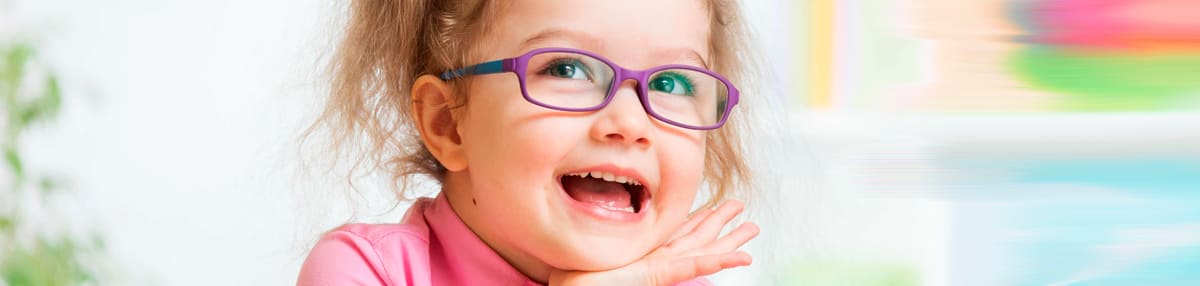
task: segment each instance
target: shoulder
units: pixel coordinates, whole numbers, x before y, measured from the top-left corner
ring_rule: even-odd
[[[321,240],[333,238],[352,238],[361,239],[376,244],[383,242],[420,243],[427,245],[429,240],[429,229],[423,224],[404,223],[400,224],[370,224],[356,223],[354,224],[346,224],[326,234]]]
[[[347,224],[325,234],[313,248],[302,266],[297,285],[410,285],[416,280],[421,280],[422,273],[429,273],[429,262],[428,247],[429,243],[428,228],[421,224]]]

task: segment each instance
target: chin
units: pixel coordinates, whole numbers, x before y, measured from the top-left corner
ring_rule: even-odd
[[[605,237],[588,239],[584,241],[568,242],[567,248],[560,252],[549,253],[548,263],[558,269],[582,271],[599,271],[615,269],[637,261],[649,253],[652,249],[644,242],[653,239],[648,237]]]

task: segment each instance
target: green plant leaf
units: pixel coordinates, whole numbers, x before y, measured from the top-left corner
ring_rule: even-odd
[[[24,172],[22,163],[19,155],[16,150],[13,146],[4,146],[4,154],[5,160],[9,167],[13,172],[14,176],[19,183],[24,176]]]
[[[71,238],[64,236],[49,238],[39,236],[36,243],[30,248],[17,247],[0,265],[0,276],[10,285],[77,285],[85,282],[94,281],[92,274],[87,271],[80,262],[80,258],[88,249],[80,246]]]
[[[61,107],[61,87],[56,75],[51,74],[47,76],[47,79],[44,93],[41,102],[41,107],[49,114],[56,115]]]
[[[17,88],[24,73],[24,69],[28,61],[33,55],[34,48],[27,44],[16,44],[8,50],[5,56],[4,71],[4,75],[3,79],[9,83],[9,88],[13,91],[18,90]]]
[[[45,194],[48,194],[56,192],[61,190],[61,185],[60,180],[48,177],[44,177],[38,180],[37,188]]]
[[[15,225],[13,219],[7,216],[0,216],[0,233],[9,234],[15,229]]]
[[[32,189],[47,195],[39,196],[44,199],[52,193],[65,189],[65,181],[60,178],[30,176],[25,171],[20,149],[21,137],[32,123],[49,121],[58,115],[62,107],[62,90],[58,78],[53,71],[40,73],[43,69],[39,66],[39,73],[29,74],[32,59],[36,56],[33,45],[21,44],[0,46],[0,116],[6,117],[0,131],[4,137],[0,139],[0,146],[3,150],[4,163],[13,179],[10,190],[0,190],[14,193],[22,191],[30,182]],[[67,234],[57,234],[46,236],[37,231],[24,233],[27,229],[17,225],[24,225],[21,217],[8,214],[0,214],[0,232],[6,237],[36,237],[32,244],[11,244],[0,245],[0,285],[25,285],[36,286],[67,285],[95,285],[103,276],[97,276],[96,269],[87,263],[92,256],[103,253],[104,241],[101,236],[94,234],[90,237],[78,237]],[[29,97],[18,97],[16,93],[23,79],[35,79],[34,84],[43,85],[40,94],[33,94]],[[56,211],[51,207],[50,212]]]
[[[54,117],[57,113],[61,104],[61,96],[58,82],[54,76],[50,76],[47,81],[44,94],[35,98],[30,102],[26,104],[16,106],[19,117],[18,126],[22,128],[27,127],[38,121],[45,121]]]
[[[26,122],[31,124],[36,121],[43,121],[48,120],[57,115],[61,105],[61,92],[57,77],[53,75],[49,75],[46,80],[46,85],[43,94],[35,99],[29,106],[30,117],[26,119]]]

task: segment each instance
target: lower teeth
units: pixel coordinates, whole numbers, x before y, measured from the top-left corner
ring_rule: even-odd
[[[614,206],[608,205],[598,205],[601,207],[608,210],[619,211],[623,211],[633,213],[635,209],[631,206],[622,208],[618,208]]]

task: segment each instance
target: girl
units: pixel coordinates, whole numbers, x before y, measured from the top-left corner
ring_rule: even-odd
[[[327,109],[316,126],[327,128],[338,142],[365,142],[368,164],[377,164],[401,182],[400,198],[409,180],[425,175],[442,185],[437,197],[417,199],[399,224],[348,224],[326,234],[311,251],[300,272],[299,285],[707,285],[704,275],[752,263],[750,255],[737,249],[758,234],[757,226],[748,222],[719,237],[720,230],[742,211],[742,204],[731,200],[712,208],[747,185],[747,167],[740,154],[739,83],[742,79],[743,31],[735,4],[720,0],[590,1],[516,0],[512,1],[351,0],[347,27],[332,66],[334,82]],[[702,187],[712,191],[700,211],[690,212]]]

